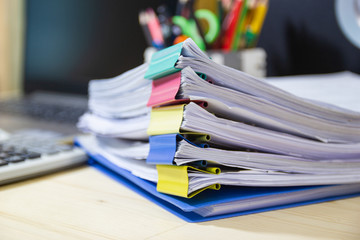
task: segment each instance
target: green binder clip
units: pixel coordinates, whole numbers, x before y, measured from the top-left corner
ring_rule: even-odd
[[[154,80],[165,76],[179,71],[182,69],[175,68],[175,65],[182,52],[183,42],[177,44],[154,53],[151,59],[150,64],[146,73],[145,74],[145,78],[148,79]]]

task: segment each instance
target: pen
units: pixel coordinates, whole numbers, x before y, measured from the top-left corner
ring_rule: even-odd
[[[241,45],[242,40],[244,39],[245,31],[245,22],[246,16],[248,12],[248,0],[244,0],[243,6],[240,14],[238,22],[236,28],[235,33],[234,40],[231,47],[233,51],[234,51],[238,50]]]
[[[221,25],[223,17],[223,11],[222,2],[221,0],[217,0],[217,13],[220,26]]]
[[[188,0],[178,0],[176,8],[176,13],[175,15],[179,16],[183,16],[187,14],[184,12],[185,8],[186,3],[187,5]]]
[[[227,14],[230,10],[232,6],[232,0],[221,0],[222,4],[222,7]]]
[[[146,11],[148,18],[148,26],[150,33],[152,37],[154,47],[155,47],[158,49],[162,49],[164,46],[164,39],[162,33],[161,27],[158,19],[153,9],[152,8],[148,8]]]
[[[267,12],[268,6],[268,0],[260,0],[258,3],[256,8],[255,9],[254,17],[252,22],[250,26],[250,28],[255,34],[259,34],[261,29]]]
[[[148,46],[152,46],[153,44],[152,38],[147,24],[147,17],[145,12],[144,11],[140,11],[139,14],[139,22],[142,28],[143,32],[145,36],[146,41],[148,45]]]
[[[248,47],[253,47],[256,43],[257,39],[259,35],[264,22],[268,7],[268,0],[259,0],[255,8],[254,13],[253,19],[252,19],[249,27],[247,31],[247,34],[249,38],[248,44],[247,42]]]
[[[244,0],[236,0],[233,4],[232,9],[226,17],[225,22],[225,29],[224,38],[223,42],[222,49],[226,51],[230,51],[231,49],[232,44],[234,40],[234,37],[236,30],[237,23],[239,19],[239,16],[244,4]]]
[[[159,22],[160,22],[162,33],[164,40],[166,48],[167,47],[171,45],[173,41],[172,30],[171,15],[167,6],[165,5],[160,5],[157,9]]]

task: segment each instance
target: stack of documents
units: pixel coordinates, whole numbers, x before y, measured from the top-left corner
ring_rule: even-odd
[[[190,40],[184,42],[155,53],[151,61],[112,79],[91,81],[89,88],[89,112],[82,116],[77,126],[84,131],[93,133],[90,137],[80,137],[77,142],[92,156],[94,166],[108,173],[121,182],[158,204],[188,221],[201,221],[311,203],[352,196],[360,193],[360,112],[320,101],[303,98],[239,71],[213,62]]]
[[[81,117],[77,127],[86,132],[91,132],[97,135],[112,137],[118,137],[132,139],[137,139],[148,140],[146,132],[148,123],[150,119],[149,114],[151,109],[145,105],[151,93],[151,82],[143,77],[149,65],[144,63],[136,68],[110,79],[94,80],[90,81],[88,90],[89,100],[88,105],[90,110]]]

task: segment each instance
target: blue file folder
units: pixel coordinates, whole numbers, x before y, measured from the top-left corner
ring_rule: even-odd
[[[129,188],[184,220],[188,222],[201,222],[255,213],[292,207],[351,197],[360,196],[360,184],[356,185],[352,190],[352,193],[342,194],[336,193],[332,196],[298,202],[286,203],[273,206],[241,211],[236,210],[236,202],[241,201],[251,201],[263,197],[272,196],[275,198],[297,192],[307,192],[307,190],[325,188],[330,186],[287,187],[275,188],[234,187],[226,186],[216,191],[208,190],[190,199],[173,196],[157,192],[155,183],[136,177],[128,171],[121,168],[112,163],[100,155],[94,154],[90,156],[89,164]],[[224,204],[230,204],[233,203],[234,211],[222,214],[210,216],[202,216],[196,213],[197,210],[208,207]]]

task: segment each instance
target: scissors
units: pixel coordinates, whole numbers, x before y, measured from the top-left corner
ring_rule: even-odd
[[[184,16],[175,16],[172,18],[173,24],[174,24],[180,27],[183,34],[193,39],[200,49],[206,50],[206,45],[214,42],[217,38],[219,34],[220,30],[220,24],[218,19],[216,15],[211,11],[207,9],[200,9],[195,11],[194,17],[185,18]],[[201,19],[204,19],[208,24],[209,27],[207,32],[202,37],[202,32],[196,21]]]

